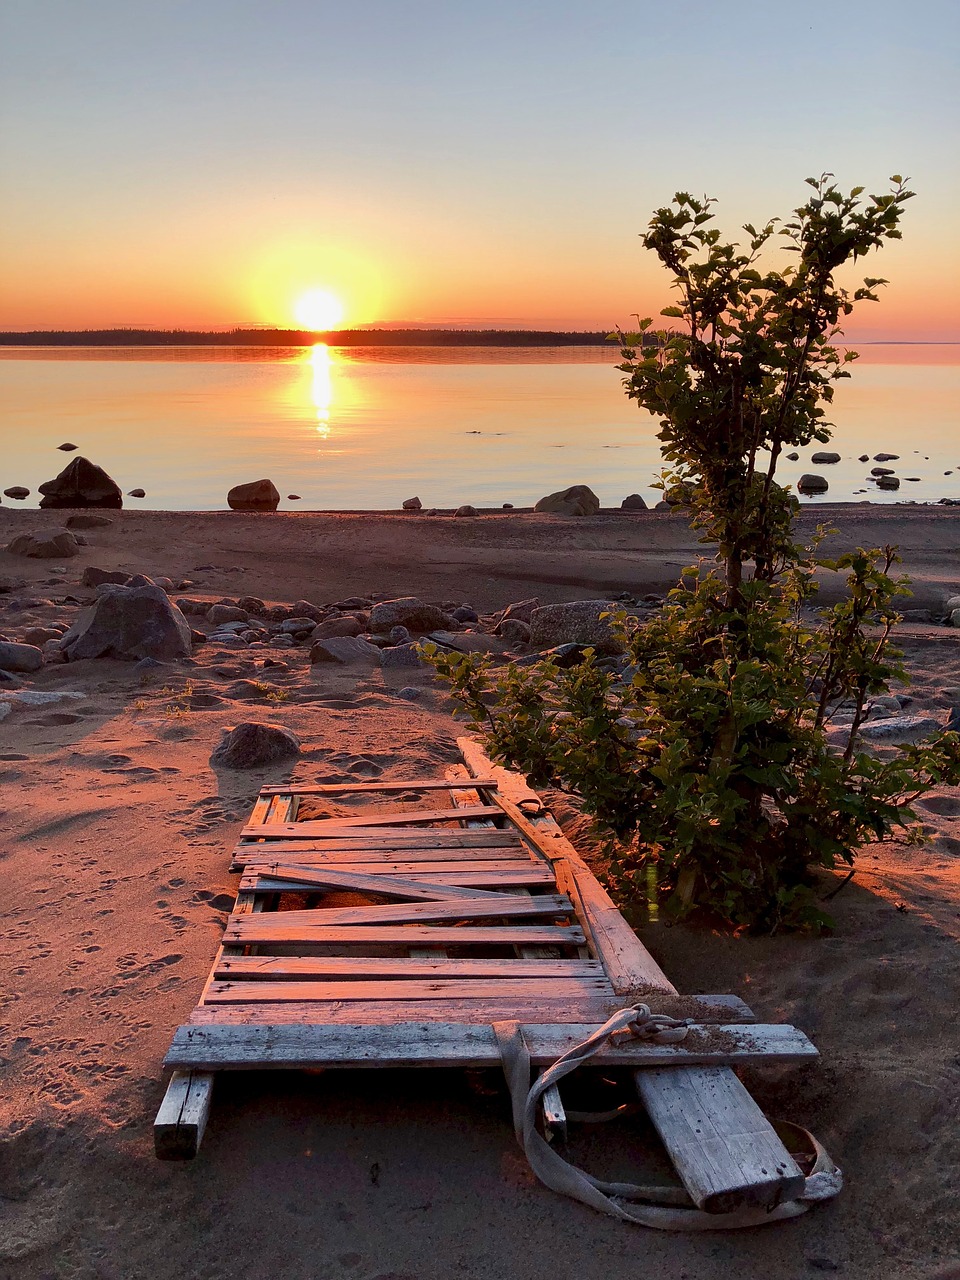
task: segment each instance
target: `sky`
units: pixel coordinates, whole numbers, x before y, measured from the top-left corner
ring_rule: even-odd
[[[733,236],[742,223],[786,214],[806,198],[805,177],[829,170],[843,186],[883,191],[891,173],[907,174],[918,196],[905,209],[903,243],[889,246],[863,269],[891,280],[880,304],[864,304],[845,330],[852,340],[960,341],[960,7],[952,0],[657,0],[618,6],[556,0],[363,0],[0,0],[0,330],[134,326],[205,328],[295,324],[298,299],[311,290],[330,291],[344,305],[343,323],[609,329],[671,302],[664,271],[638,240],[653,211],[682,189],[718,198],[718,226]]]

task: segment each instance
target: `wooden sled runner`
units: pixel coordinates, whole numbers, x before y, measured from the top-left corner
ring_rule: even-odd
[[[802,1194],[805,1175],[733,1070],[743,1064],[808,1062],[818,1052],[802,1032],[789,1026],[755,1024],[751,1011],[734,996],[680,997],[537,797],[517,775],[493,766],[474,741],[459,740],[464,762],[444,779],[263,787],[231,861],[241,876],[237,900],[208,981],[189,1023],[177,1029],[164,1064],[174,1071],[155,1123],[155,1149],[160,1159],[192,1158],[201,1143],[218,1071],[268,1068],[497,1066],[502,1059],[494,1024],[519,1024],[532,1067],[546,1069],[623,1008],[641,999],[652,1011],[694,1021],[679,1044],[629,1038],[602,1046],[596,1064],[631,1069],[638,1093],[694,1206],[710,1215],[743,1210],[770,1211]],[[380,811],[362,817],[297,820],[304,798],[369,793]],[[566,1121],[559,1091],[551,1086],[538,1104],[546,1135],[563,1135]],[[384,810],[393,794],[416,791],[430,808]],[[332,894],[360,896],[362,905],[324,905]]]

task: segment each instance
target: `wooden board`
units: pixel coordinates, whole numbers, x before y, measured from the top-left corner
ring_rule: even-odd
[[[338,869],[302,867],[290,862],[275,861],[262,867],[258,879],[270,880],[268,885],[263,883],[253,886],[264,891],[289,890],[293,887],[348,891],[414,900],[458,899],[469,901],[502,901],[505,895],[494,891],[476,889],[431,881],[426,870],[422,878],[412,878]]]
[[[215,979],[238,978],[250,979],[262,977],[272,981],[289,978],[335,977],[347,979],[382,978],[441,978],[447,976],[471,978],[528,978],[603,977],[603,968],[597,961],[574,959],[527,960],[482,958],[466,959],[441,958],[415,959],[403,957],[296,957],[252,955],[223,957],[216,964],[213,975]]]
[[[556,916],[573,913],[569,899],[561,895],[545,895],[527,899],[512,895],[497,895],[493,898],[401,903],[388,905],[326,908],[318,911],[281,911],[252,916],[230,916],[223,940],[245,945],[255,941],[308,941],[312,930],[355,925],[374,926],[413,922]]]
[[[565,946],[580,946],[586,941],[582,929],[575,925],[443,927],[438,925],[328,926],[318,923],[293,940],[270,935],[265,928],[259,936],[244,939],[246,944],[256,941],[262,944],[283,944],[289,941],[302,941],[311,945],[357,946],[361,945],[438,946],[507,946],[527,944],[549,944]],[[256,934],[256,925],[264,918],[269,919],[271,913],[261,913],[255,918],[251,915],[251,931]],[[272,913],[285,916],[296,913]]]
[[[405,781],[371,781],[367,782],[347,781],[339,783],[305,784],[269,784],[260,788],[260,795],[266,797],[292,795],[329,795],[342,793],[361,794],[383,792],[412,792],[428,790],[453,790],[460,786],[473,788],[479,784],[471,780],[463,782],[435,778]],[[480,785],[493,789],[497,787],[496,779],[481,779]]]
[[[269,1002],[203,1002],[190,1017],[191,1024],[241,1023],[255,1025],[274,1023],[327,1026],[349,1024],[390,1026],[434,1021],[489,1025],[495,1022],[516,1020],[526,1022],[535,1017],[544,1018],[552,1024],[577,1023],[601,1024],[618,1008],[618,1000],[601,996],[551,999],[538,995],[527,999],[490,997],[477,999],[441,1000],[390,1000],[386,994],[380,1001],[316,1000]]]
[[[463,863],[451,862],[427,863],[403,862],[387,862],[377,868],[377,877],[389,883],[391,876],[403,877],[429,876],[430,881],[446,886],[508,888],[553,886],[555,882],[550,871],[531,863],[524,865],[484,862],[471,865],[468,870]],[[240,892],[253,891],[258,888],[264,892],[276,890],[281,886],[271,882],[271,868],[274,863],[247,863],[240,884]],[[371,871],[371,864],[334,863],[338,870],[364,873]]]
[[[164,1064],[173,1068],[211,1070],[275,1067],[296,1069],[315,1066],[486,1067],[499,1065],[500,1059],[495,1033],[490,1025],[416,1021],[398,1025],[294,1025],[288,1024],[180,1026]],[[655,1067],[694,1061],[706,1064],[804,1063],[816,1058],[816,1050],[797,1029],[779,1026],[744,1027],[733,1025],[680,1045],[660,1045],[652,1042],[632,1040],[606,1048],[596,1061],[600,1066]],[[523,1031],[535,1066],[547,1066],[594,1031],[597,1024],[546,1024],[524,1024]]]
[[[214,981],[205,992],[204,1003],[267,1003],[279,1001],[320,1002],[465,1000],[494,999],[504,1002],[515,998],[526,1002],[564,1000],[572,1001],[599,996],[612,999],[614,994],[605,976],[471,979],[458,974],[448,977],[364,981],[311,979],[306,981],[239,980],[235,977]]]
[[[279,838],[286,839],[306,839],[329,834],[342,835],[357,827],[365,830],[381,827],[405,826],[450,821],[457,817],[449,809],[431,810],[411,810],[369,815],[364,817],[341,817],[288,823],[249,825],[241,831],[241,837],[247,839]],[[495,806],[479,805],[468,811],[463,812],[466,817],[501,816]]]
[[[194,1158],[202,1140],[210,1112],[215,1078],[213,1074],[194,1070],[176,1071],[172,1076],[154,1123],[154,1147],[157,1158],[168,1160],[184,1160]]]

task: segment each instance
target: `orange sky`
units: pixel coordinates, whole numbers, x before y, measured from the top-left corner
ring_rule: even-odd
[[[346,325],[388,322],[603,329],[668,303],[665,275],[637,240],[653,209],[682,187],[717,195],[723,230],[787,212],[805,198],[804,177],[828,168],[845,184],[883,189],[889,172],[907,172],[919,197],[906,208],[903,240],[863,268],[892,280],[880,305],[865,305],[848,327],[853,340],[960,341],[960,259],[954,226],[957,197],[957,80],[947,52],[956,17],[948,4],[923,0],[908,13],[884,0],[833,6],[811,0],[800,28],[791,14],[681,0],[667,12],[587,15],[582,5],[557,2],[547,23],[538,5],[410,3],[402,22],[389,0],[371,0],[353,15],[322,1],[280,0],[268,14],[247,3],[147,8],[100,0],[91,8],[54,0],[38,0],[0,14],[0,330],[134,326],[218,328],[242,324],[293,325],[297,296],[320,287],[342,298]],[[731,76],[729,63],[742,53],[751,75]],[[693,75],[698,90],[692,99],[675,88]],[[896,95],[877,91],[896,76]]]

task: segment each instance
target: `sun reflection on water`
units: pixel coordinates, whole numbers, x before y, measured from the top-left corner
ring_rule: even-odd
[[[333,402],[333,391],[331,370],[333,362],[327,344],[319,343],[312,346],[308,359],[312,371],[311,384],[311,396],[315,409],[317,421],[316,431],[325,440],[330,434],[330,415]]]

